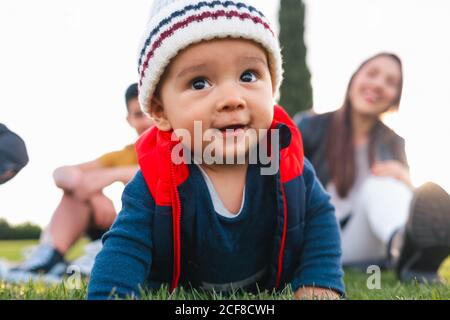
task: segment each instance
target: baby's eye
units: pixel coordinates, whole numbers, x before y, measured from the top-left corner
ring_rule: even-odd
[[[207,80],[203,78],[198,78],[192,81],[192,89],[197,90],[202,90],[211,86]]]
[[[241,81],[246,82],[253,82],[257,80],[257,74],[256,76],[255,72],[249,71],[245,71],[241,76]]]

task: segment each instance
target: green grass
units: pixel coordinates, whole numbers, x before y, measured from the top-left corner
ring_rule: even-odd
[[[346,270],[345,281],[348,298],[354,300],[420,300],[424,299],[431,300],[446,300],[450,299],[450,285],[446,284],[423,284],[413,281],[409,283],[402,283],[397,280],[395,274],[392,272],[381,272],[381,288],[369,290],[367,286],[367,283],[369,275],[359,272]]]
[[[13,240],[11,241],[0,241],[0,259],[4,259],[13,262],[20,262],[23,258],[23,250],[27,248],[37,244],[38,240]],[[67,260],[72,260],[81,255],[83,251],[84,246],[88,243],[88,239],[84,238],[78,241],[69,251],[65,256]]]
[[[37,241],[35,240],[14,240],[12,241],[0,241],[0,259],[5,259],[11,261],[19,261],[23,258],[22,254],[22,250],[30,246],[35,245]]]
[[[368,290],[367,283],[370,274],[366,274],[352,270],[346,270],[345,281],[347,292],[347,298],[351,300],[371,300],[375,299],[384,300],[424,299],[441,300],[450,300],[450,258],[440,268],[440,274],[449,284],[421,284],[416,282],[406,283],[399,283],[392,272],[381,272],[381,289]],[[9,299],[40,299],[63,300],[82,299],[86,298],[87,285],[86,281],[81,281],[79,288],[70,289],[64,284],[50,286],[37,282],[32,282],[13,285],[0,282],[0,300]],[[280,293],[262,292],[258,294],[253,294],[239,291],[226,295],[218,293],[209,293],[193,289],[180,289],[170,295],[166,287],[157,291],[143,293],[143,299],[160,300],[198,300],[211,299],[220,300],[224,299],[229,300],[241,299],[286,300],[292,299],[293,295],[292,291],[289,287]],[[0,258],[17,261],[21,259],[21,251],[25,246],[34,245],[36,241],[0,241]],[[66,256],[69,260],[80,255],[87,240],[83,238]]]
[[[367,275],[352,271],[347,271],[345,278],[347,289],[347,299],[352,300],[419,300],[423,299],[432,300],[450,300],[450,286],[441,284],[435,284],[431,285],[415,283],[402,284],[397,281],[391,272],[382,273],[381,289],[377,290],[369,290],[366,285]],[[86,299],[87,283],[83,281],[79,289],[68,289],[64,284],[51,286],[47,286],[41,283],[35,282],[31,282],[18,285],[5,284],[0,282],[0,300],[10,299],[29,300],[42,299],[61,300]],[[208,300],[212,299],[217,300],[291,300],[293,296],[292,290],[288,287],[281,293],[262,292],[257,294],[253,294],[239,291],[226,295],[218,293],[208,293],[198,290],[181,288],[171,295],[165,287],[155,292],[144,293],[142,299],[155,300]]]

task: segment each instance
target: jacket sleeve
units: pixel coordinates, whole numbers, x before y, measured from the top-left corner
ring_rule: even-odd
[[[299,266],[296,271],[292,283],[292,287],[294,291],[300,287],[307,286],[325,288],[331,289],[344,296],[345,292],[341,262],[341,246],[339,228],[335,214],[335,210],[333,206],[330,202],[330,198],[316,177],[312,166],[306,158],[305,165],[303,174],[306,187],[306,193],[304,237],[303,246]]]
[[[105,299],[118,297],[123,298],[130,296],[138,297],[142,286],[143,287],[149,274],[152,260],[152,239],[151,234],[154,209],[154,201],[149,192],[141,171],[138,171],[135,177],[129,183],[122,194],[122,208],[112,227],[103,237],[103,247],[96,259],[88,288],[88,299]]]

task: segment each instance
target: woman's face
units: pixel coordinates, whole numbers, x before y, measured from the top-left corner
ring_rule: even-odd
[[[370,116],[377,117],[395,104],[399,94],[402,79],[401,68],[397,61],[388,56],[379,56],[366,63],[357,73],[354,78],[349,91],[349,96],[354,112],[364,116]]]

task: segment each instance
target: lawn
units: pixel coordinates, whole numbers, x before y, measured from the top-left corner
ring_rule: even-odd
[[[449,284],[421,284],[413,282],[407,284],[398,282],[392,272],[382,272],[380,279],[380,288],[369,290],[367,284],[370,280],[371,275],[351,270],[345,270],[345,282],[347,290],[347,298],[351,300],[384,299],[390,300],[417,299],[450,300],[450,260],[447,260],[441,268],[440,274]],[[26,283],[18,285],[7,284],[0,281],[0,300],[9,299],[85,299],[87,286],[86,281],[81,281],[78,288],[71,288],[68,283],[54,286],[47,286],[41,283]],[[202,292],[195,290],[188,290],[182,289],[171,295],[164,289],[142,295],[144,299],[176,299],[200,300],[205,299],[277,299],[285,300],[292,298],[292,291],[289,287],[282,292],[275,294],[264,292],[255,295],[242,292],[236,292],[227,296]],[[33,245],[36,241],[0,241],[0,258],[15,261],[21,260],[21,251],[24,247]],[[87,240],[81,240],[67,256],[69,260],[80,255]]]
[[[0,259],[4,259],[13,262],[20,262],[23,258],[23,251],[37,243],[37,240],[21,240],[5,241],[1,240],[0,243]],[[67,254],[66,257],[68,260],[72,260],[82,254],[84,245],[89,241],[87,239],[83,238],[75,244]]]

